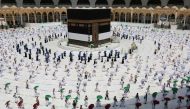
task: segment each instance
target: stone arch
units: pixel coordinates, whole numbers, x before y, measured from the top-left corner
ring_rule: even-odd
[[[139,20],[138,18],[139,22],[140,23],[144,23],[144,21],[145,17],[143,13],[140,13],[139,16]]]
[[[21,24],[21,17],[19,13],[15,13],[14,15],[15,21],[15,25],[19,27]]]
[[[108,5],[108,4],[107,0],[96,0],[96,3],[94,4],[99,5],[105,5],[103,6],[107,5]]]
[[[90,5],[90,4],[89,0],[78,0],[77,5]]]
[[[131,13],[127,12],[129,13],[126,13],[126,22],[131,22]]]
[[[160,15],[160,19],[158,20],[165,21],[167,20],[167,14],[163,13]]]
[[[149,0],[147,4],[149,6],[161,6],[161,0]]]
[[[177,16],[176,23],[179,24],[183,24],[184,20],[184,15],[183,14],[179,14],[181,15]]]
[[[138,14],[137,13],[133,13],[132,17],[132,19],[133,17],[132,22],[136,23],[134,22],[138,22]]]
[[[123,0],[114,0],[112,6],[116,5],[119,6],[123,5],[124,6],[125,5],[125,1]]]
[[[67,17],[66,12],[62,12],[61,15],[61,19],[63,22],[63,23],[67,21]]]
[[[59,3],[57,4],[62,5],[70,5],[71,6],[72,5],[70,0],[59,0]]]
[[[41,0],[40,5],[54,5],[53,0]]]
[[[6,15],[6,20],[9,27],[13,27],[13,18],[12,14],[8,13]]]
[[[145,19],[145,23],[151,23],[151,13],[147,13]]]
[[[53,22],[53,14],[54,13],[50,12],[48,14],[48,22]]]
[[[34,13],[29,13],[29,23],[35,23],[35,17]]]
[[[131,0],[130,5],[131,6],[142,6],[142,4],[141,0]]]
[[[36,15],[36,21],[37,23],[41,23],[42,21],[42,16],[40,12],[37,12]]]
[[[120,15],[120,20],[121,22],[125,22],[125,13],[122,12]]]
[[[117,11],[115,14],[115,21],[119,21],[119,13]]]
[[[28,17],[27,13],[23,13],[22,16],[23,23],[28,23]]]
[[[154,14],[152,19],[152,23],[157,23],[158,21],[159,14],[158,16],[158,14]]]
[[[183,6],[184,5],[184,1],[182,0],[169,0],[168,2],[168,6],[173,5],[171,6],[175,5],[174,6],[182,5]]]
[[[168,21],[171,22],[175,22],[175,14],[169,14],[168,17]]]
[[[33,0],[23,0],[23,5],[35,5],[35,1]]]
[[[4,18],[4,14],[0,13],[0,18]]]
[[[60,22],[60,13],[59,12],[55,12],[54,15],[54,21],[56,22]]]
[[[47,13],[45,12],[43,12],[42,17],[42,22],[48,22],[47,15]]]

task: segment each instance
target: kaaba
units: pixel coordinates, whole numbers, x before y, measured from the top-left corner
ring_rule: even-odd
[[[71,9],[67,9],[68,23],[68,44],[73,44],[81,46],[90,47],[98,47],[98,45],[110,42],[111,40],[110,24],[111,20],[111,11],[110,9],[86,8],[75,8]]]

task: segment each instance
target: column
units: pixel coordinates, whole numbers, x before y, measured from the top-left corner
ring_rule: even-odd
[[[112,7],[113,1],[114,0],[107,0],[109,8],[110,7]]]
[[[160,15],[158,15],[157,23],[160,19]]]
[[[125,14],[125,23],[126,21],[126,12]]]
[[[37,13],[34,13],[34,23],[37,23],[36,19],[37,21],[36,14]]]
[[[41,22],[39,23],[43,23],[44,21],[42,15],[43,17],[43,13],[39,13],[41,14]]]
[[[23,21],[22,14],[20,14],[21,25],[23,25]]]
[[[28,20],[27,18],[27,23],[31,23],[29,21],[30,17],[29,19],[29,14],[27,12],[27,16]]]
[[[91,7],[95,7],[95,2],[97,1],[93,0],[89,0],[90,4]]]
[[[145,19],[146,21],[146,16],[144,15],[143,14],[144,23],[146,23],[146,22]]]
[[[39,8],[41,0],[34,0],[37,7],[38,6]]]
[[[49,13],[45,13],[47,14],[47,22],[49,22]]]
[[[113,21],[115,21],[115,13],[113,13]]]
[[[79,0],[70,0],[71,2],[72,7],[76,7],[77,5],[77,1]]]
[[[13,25],[15,25],[15,17],[13,13],[12,15]]]
[[[184,16],[184,25],[183,23],[184,27],[186,23],[186,16]]]
[[[60,17],[60,22],[62,19],[61,15],[63,14],[59,13]]]
[[[167,23],[169,19],[169,18],[168,14],[167,17]]]
[[[177,11],[175,14],[175,23],[176,25],[177,17]]]
[[[131,22],[134,22],[132,21],[133,19],[133,13],[131,13]]]
[[[139,14],[137,14],[137,21],[139,24]]]
[[[153,21],[153,15],[151,13],[151,25]]]
[[[6,15],[5,13],[4,18],[6,23],[7,22]]]
[[[54,15],[56,13],[52,12],[53,22],[55,22]]]

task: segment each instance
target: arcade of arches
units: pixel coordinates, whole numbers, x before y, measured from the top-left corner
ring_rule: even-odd
[[[150,8],[124,8],[111,8],[112,13],[111,16],[112,21],[128,22],[141,23],[157,23],[162,16],[168,19],[166,20],[177,24],[182,22],[185,26],[185,24],[190,24],[190,9],[182,8],[178,8],[174,6],[175,7],[168,8],[170,7],[166,7],[160,8],[162,7]],[[59,22],[61,21],[65,23],[67,19],[67,12],[65,7],[61,8],[56,7],[54,8],[48,8],[50,7],[45,8],[41,7],[39,8],[35,7],[33,8],[27,7],[29,8],[8,7],[3,7],[0,11],[0,18],[4,18],[6,22],[7,22],[9,26],[13,25],[18,26],[24,25],[26,23],[35,23],[54,22]]]
[[[174,6],[170,8],[166,6],[162,8],[158,6],[155,8],[121,8],[116,8],[112,9],[112,20],[114,21],[125,22],[142,23],[157,23],[160,19],[162,17],[166,18],[166,22],[167,21],[171,23],[176,24],[183,23],[183,25],[190,24],[190,9],[183,8],[179,8]]]

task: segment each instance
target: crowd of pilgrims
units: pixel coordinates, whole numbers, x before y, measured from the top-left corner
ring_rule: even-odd
[[[136,43],[140,47],[144,40],[151,40],[154,44],[154,51],[151,55],[144,58],[129,48],[125,52],[121,50],[110,50],[100,51],[96,54],[86,51],[78,51],[77,53],[73,53],[73,51],[66,50],[60,51],[55,51],[49,48],[45,45],[53,41],[59,40],[62,38],[67,38],[67,27],[62,25],[61,26],[26,28],[11,29],[5,30],[1,30],[0,35],[1,40],[0,64],[0,79],[7,75],[6,73],[10,73],[14,77],[14,81],[19,81],[23,72],[20,68],[27,67],[29,76],[24,83],[25,91],[32,89],[34,92],[35,103],[30,105],[35,109],[40,109],[40,105],[42,105],[41,93],[36,86],[33,90],[32,84],[35,83],[38,75],[42,75],[46,76],[52,74],[52,79],[58,82],[59,89],[52,88],[52,92],[51,97],[45,97],[45,105],[52,109],[56,109],[57,105],[52,103],[50,99],[60,98],[60,100],[64,100],[65,108],[71,107],[74,109],[78,108],[82,109],[86,107],[93,109],[94,103],[89,103],[90,97],[86,95],[81,99],[81,93],[87,93],[87,83],[96,77],[99,64],[102,62],[101,71],[106,73],[104,78],[108,86],[112,86],[115,76],[119,76],[120,80],[118,80],[120,87],[123,93],[121,96],[114,96],[112,101],[109,90],[105,90],[105,99],[113,102],[112,106],[109,104],[103,106],[101,103],[105,102],[98,97],[95,104],[96,107],[104,107],[108,109],[111,107],[116,108],[128,107],[125,99],[129,97],[132,92],[136,92],[135,97],[136,101],[132,104],[143,103],[145,104],[152,99],[147,97],[151,96],[150,91],[152,87],[150,82],[151,80],[159,82],[156,84],[160,89],[162,96],[163,94],[163,99],[167,97],[166,89],[171,90],[174,86],[182,90],[186,89],[186,93],[180,96],[188,95],[190,91],[189,87],[185,87],[189,81],[183,81],[183,79],[189,75],[189,62],[188,58],[184,58],[185,49],[187,49],[189,42],[189,32],[178,33],[174,31],[161,29],[156,29],[148,27],[139,27],[125,26],[121,25],[113,27],[113,35],[121,40],[129,40]],[[24,97],[22,97],[22,93],[19,85],[12,86],[14,83],[5,84],[1,79],[1,85],[4,83],[4,87],[0,87],[1,94],[12,94],[14,99],[11,99],[7,101],[0,101],[4,103],[7,109],[12,109],[13,104],[16,103],[19,109],[23,109],[25,105]],[[77,94],[77,98],[72,101],[69,97],[64,97],[67,84],[66,78],[70,76],[73,72],[73,68],[77,71],[77,84],[75,89],[69,89],[67,95]],[[57,75],[62,62],[66,61],[68,58],[68,63],[63,67],[67,77],[63,77],[59,80]],[[139,84],[139,90],[146,89],[145,93],[141,94],[144,97],[140,97],[138,90],[130,90],[130,86],[136,85],[134,84]],[[97,81],[94,87],[96,92],[101,92],[102,90],[100,87],[102,81]],[[84,70],[92,60],[93,66],[90,72]],[[131,68],[129,59],[135,58],[135,67]],[[164,108],[167,109],[169,101],[161,101],[159,102],[164,102]],[[117,73],[122,71],[121,66],[126,67],[122,75],[118,75]],[[189,98],[185,98],[187,107],[190,106]],[[41,67],[44,73],[44,74],[38,71]],[[131,69],[135,69],[137,71],[129,73]],[[176,100],[180,107],[181,100]],[[84,104],[80,104],[79,100],[84,102]],[[178,80],[178,82],[173,83],[174,80]],[[143,69],[147,70],[142,74]],[[51,70],[52,66],[54,66],[54,70]],[[56,96],[60,92],[60,97]],[[154,59],[156,61],[150,64]],[[127,85],[127,89],[123,88]],[[155,96],[152,100],[156,100]]]

